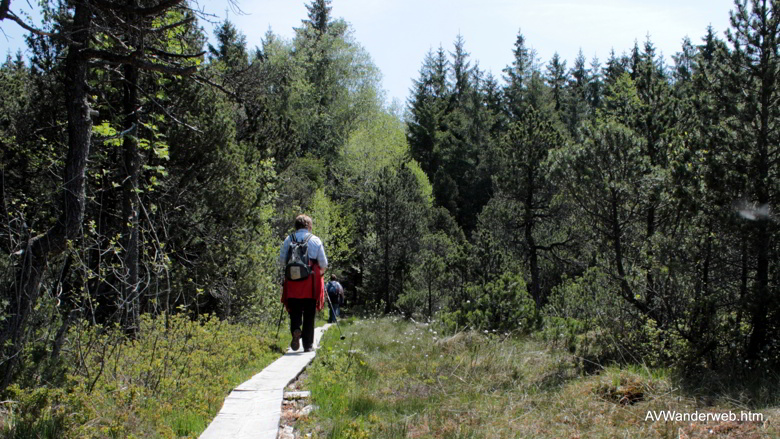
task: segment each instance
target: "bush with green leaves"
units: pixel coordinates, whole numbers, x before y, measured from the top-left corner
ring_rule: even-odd
[[[525,282],[521,274],[505,273],[498,278],[483,285],[473,284],[468,284],[465,289],[467,300],[459,304],[454,304],[459,308],[454,311],[440,314],[440,319],[443,326],[450,331],[455,331],[467,327],[475,329],[505,332],[509,331],[525,333],[533,331],[538,325],[540,321],[533,299],[529,295]]]
[[[544,309],[544,328],[539,334],[548,342],[564,347],[577,356],[585,370],[593,370],[597,366],[604,366],[613,362],[628,363],[642,361],[655,366],[680,362],[686,354],[692,350],[676,331],[662,329],[653,319],[640,314],[619,296],[617,281],[598,267],[587,269],[581,276],[566,279],[554,288]]]
[[[152,437],[163,438],[196,437],[202,432],[219,409],[226,394],[238,384],[249,378],[276,358],[281,351],[280,342],[272,340],[272,328],[232,324],[207,315],[194,322],[184,315],[153,317],[142,315],[139,336],[128,340],[118,328],[103,328],[82,323],[74,325],[69,335],[69,347],[63,354],[68,377],[62,386],[43,385],[27,387],[13,386],[8,393],[10,414],[0,417],[0,436],[10,438],[109,438]]]

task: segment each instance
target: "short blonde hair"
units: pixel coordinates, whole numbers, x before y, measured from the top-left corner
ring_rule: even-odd
[[[295,222],[295,230],[304,229],[311,229],[313,226],[313,222],[311,218],[307,215],[301,214],[296,217]]]

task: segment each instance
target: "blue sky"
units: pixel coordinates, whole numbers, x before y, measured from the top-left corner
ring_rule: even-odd
[[[729,10],[733,8],[733,0],[430,0],[332,0],[332,16],[343,18],[351,24],[356,39],[369,53],[382,74],[388,102],[398,99],[403,105],[426,52],[441,45],[449,52],[458,33],[464,37],[473,64],[478,62],[481,69],[500,77],[502,69],[512,61],[512,50],[518,30],[522,30],[528,46],[536,50],[543,63],[547,62],[557,50],[570,68],[580,48],[589,62],[595,55],[604,63],[613,47],[618,54],[630,49],[636,39],[643,44],[647,34],[671,64],[671,56],[680,49],[682,40],[686,35],[697,45],[709,24],[722,36],[728,25]],[[236,0],[244,14],[237,13],[226,0],[200,0],[199,7],[221,19],[227,15],[246,36],[249,47],[258,46],[268,29],[285,38],[293,37],[293,27],[298,27],[306,15],[305,0]],[[15,24],[5,21],[0,26],[7,36],[0,35],[0,55],[23,46],[22,30]],[[18,13],[29,9],[26,0],[12,0],[11,9]],[[201,23],[208,33],[213,34],[214,24]]]

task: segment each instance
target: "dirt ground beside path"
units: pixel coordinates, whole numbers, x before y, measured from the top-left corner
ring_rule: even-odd
[[[311,433],[302,436],[299,430],[295,430],[295,425],[300,418],[307,417],[315,408],[311,403],[311,397],[289,397],[290,392],[303,392],[307,389],[301,388],[305,381],[306,373],[304,372],[293,382],[288,385],[285,389],[285,397],[282,403],[282,412],[280,421],[278,439],[294,439],[311,437]]]

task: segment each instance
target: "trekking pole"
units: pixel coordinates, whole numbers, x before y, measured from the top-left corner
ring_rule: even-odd
[[[331,301],[326,291],[325,295],[330,307],[331,312],[335,321],[336,321],[337,327],[339,331],[340,335],[340,340],[344,340],[345,338],[340,328],[339,320],[334,311]]]

